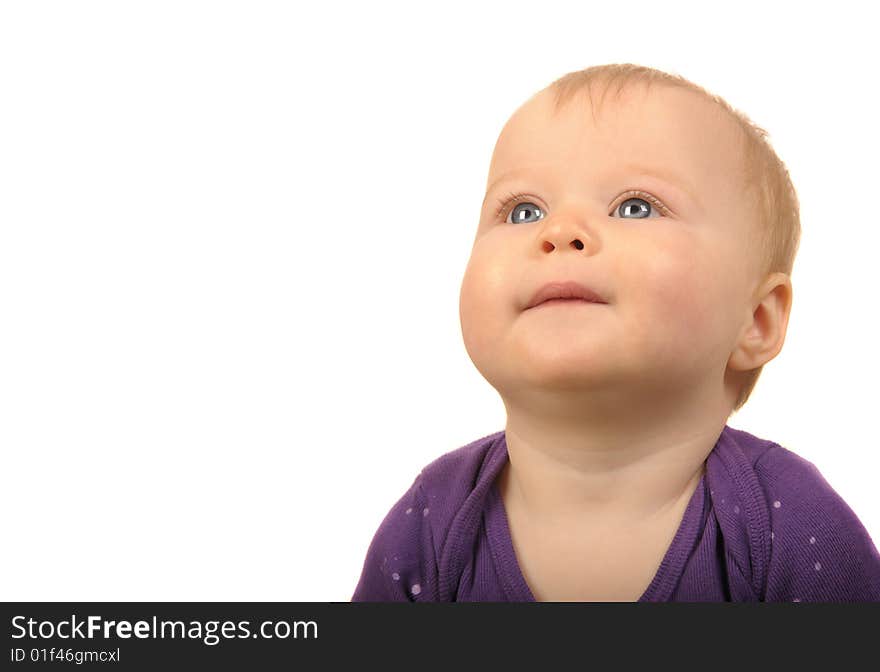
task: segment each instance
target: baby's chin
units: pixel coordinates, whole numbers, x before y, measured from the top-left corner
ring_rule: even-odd
[[[571,395],[590,395],[610,387],[617,387],[621,380],[621,374],[615,361],[596,352],[569,352],[549,346],[542,351],[538,351],[534,348],[522,350],[520,356],[513,355],[495,363],[492,368],[496,375],[496,389],[506,388],[514,395],[527,390],[542,391],[546,393],[556,392]]]
[[[567,323],[563,320],[548,324],[517,325],[511,331],[505,345],[508,356],[503,358],[510,368],[545,379],[549,378],[572,379],[594,378],[614,365],[621,355],[619,344],[608,329],[588,329],[576,320]]]

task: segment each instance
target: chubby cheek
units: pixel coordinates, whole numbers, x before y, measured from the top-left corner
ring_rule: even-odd
[[[482,257],[476,248],[470,258],[463,277],[460,295],[460,317],[463,339],[469,355],[475,362],[489,355],[498,348],[498,340],[513,315],[515,298],[511,293],[512,282],[506,275],[503,264]]]
[[[630,312],[632,332],[646,351],[653,351],[654,356],[678,362],[689,360],[696,364],[717,358],[718,344],[725,340],[726,327],[723,306],[729,305],[725,292],[724,276],[727,272],[724,261],[693,241],[679,240],[663,246],[655,246],[638,269],[628,268],[629,286],[637,294],[631,307],[638,312]]]

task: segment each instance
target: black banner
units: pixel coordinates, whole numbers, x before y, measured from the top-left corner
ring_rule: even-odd
[[[477,658],[521,664],[531,660],[545,669],[612,656],[622,670],[635,663],[679,662],[701,649],[722,653],[724,661],[742,655],[756,663],[777,656],[789,665],[797,658],[815,666],[827,650],[829,665],[875,659],[880,621],[880,604],[811,604],[489,603],[432,604],[231,602],[201,603],[35,603],[2,603],[6,643],[4,670],[74,669],[84,665],[112,670],[147,669],[204,669],[207,665],[259,670],[309,664],[324,669],[348,668],[351,664],[396,668],[443,664],[469,670]]]

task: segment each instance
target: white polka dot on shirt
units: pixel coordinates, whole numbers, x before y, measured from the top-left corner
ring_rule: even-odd
[[[415,584],[411,587],[411,591],[413,595],[417,595],[421,593],[421,588],[420,584]]]
[[[735,514],[739,514],[740,510],[741,509],[737,506],[734,506],[734,512]]]
[[[427,507],[423,509],[423,516],[427,516],[429,512],[429,510]]]
[[[777,500],[773,502],[774,509],[775,508],[780,508],[781,504],[782,503],[778,500]]]
[[[412,510],[411,506],[410,508],[406,509],[405,513],[408,514],[410,514]]]
[[[395,572],[392,574],[392,578],[394,581],[398,581],[400,578],[400,577],[399,573]]]
[[[815,544],[816,540],[815,537],[811,537],[809,541],[810,541],[810,544]]]
[[[816,562],[814,566],[817,571],[821,570],[821,564],[818,562]]]

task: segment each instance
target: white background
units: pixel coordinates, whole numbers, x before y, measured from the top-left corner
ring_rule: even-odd
[[[356,585],[369,543],[386,512],[430,460],[504,427],[504,406],[468,358],[461,336],[457,298],[479,215],[491,152],[503,124],[526,98],[567,72],[603,63],[632,62],[680,74],[720,95],[765,129],[791,174],[801,200],[803,236],[793,275],[794,301],[785,348],[765,369],[749,403],[728,424],[784,445],[814,463],[879,542],[877,403],[877,173],[876,34],[857,4],[755,3],[635,3],[543,2],[443,3],[150,2],[4,2],[0,8],[0,451],[0,598],[7,600],[188,600],[348,601]]]

